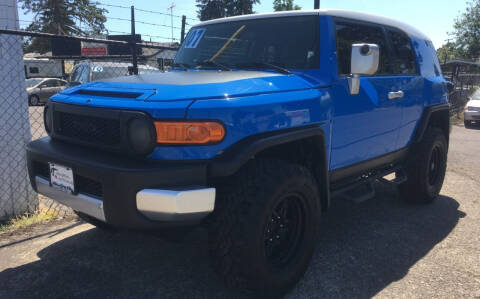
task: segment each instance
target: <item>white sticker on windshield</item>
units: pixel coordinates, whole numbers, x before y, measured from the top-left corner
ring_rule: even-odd
[[[201,29],[196,29],[190,32],[185,43],[185,48],[196,48],[204,34],[206,30],[205,28],[199,28]]]
[[[92,72],[103,72],[103,67],[101,66],[92,66]]]

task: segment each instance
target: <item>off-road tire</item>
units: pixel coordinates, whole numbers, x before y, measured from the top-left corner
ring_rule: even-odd
[[[302,166],[281,161],[273,160],[252,160],[237,173],[227,181],[217,186],[217,196],[215,209],[209,225],[209,242],[211,258],[213,267],[229,287],[233,287],[250,294],[262,297],[277,297],[284,294],[302,277],[310,262],[317,240],[321,208],[319,198],[317,185],[309,170]],[[291,216],[296,213],[291,212],[301,206],[303,228],[299,239],[289,236],[286,240],[298,240],[298,246],[294,246],[293,256],[289,253],[290,259],[285,259],[285,264],[273,264],[273,258],[269,260],[266,255],[272,239],[268,237],[274,216],[273,211],[285,200],[296,208],[289,208]],[[286,243],[278,243],[280,247],[272,247],[281,250],[292,246],[280,246]],[[288,233],[289,229],[282,228]],[[292,204],[298,202],[297,206]],[[275,234],[283,229],[281,228]]]
[[[442,187],[445,175],[447,164],[448,143],[446,137],[441,129],[434,127],[429,127],[425,133],[423,140],[413,148],[406,162],[407,181],[399,186],[400,195],[402,200],[412,203],[423,204],[432,202],[437,198]]]
[[[32,106],[38,106],[40,105],[40,101],[38,96],[36,95],[32,95],[30,96],[29,97],[29,105]]]
[[[106,231],[110,231],[112,232],[116,231],[116,229],[110,225],[95,218],[81,212],[75,211],[74,211],[77,216],[84,221],[98,228]]]

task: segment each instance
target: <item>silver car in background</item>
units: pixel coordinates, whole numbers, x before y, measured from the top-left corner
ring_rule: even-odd
[[[474,93],[470,98],[465,107],[464,114],[464,123],[466,128],[471,127],[473,121],[474,122],[478,125],[479,123],[480,125],[480,90],[478,90],[474,92]]]
[[[61,79],[55,78],[32,78],[26,80],[26,84],[28,97],[28,102],[30,106],[37,106],[46,103],[50,97],[64,89],[67,85],[67,81]]]

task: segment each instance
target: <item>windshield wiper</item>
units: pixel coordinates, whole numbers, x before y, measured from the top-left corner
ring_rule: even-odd
[[[264,67],[271,68],[283,74],[293,74],[287,69],[270,63],[258,61],[256,62],[251,62],[243,64],[237,65],[237,67]]]
[[[231,68],[223,64],[217,62],[213,60],[204,60],[204,61],[196,63],[198,67],[205,66],[212,66],[220,68],[223,70],[227,71],[231,71]]]

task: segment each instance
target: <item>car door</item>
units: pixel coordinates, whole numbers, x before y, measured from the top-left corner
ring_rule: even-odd
[[[397,147],[400,148],[406,147],[410,141],[423,111],[423,92],[424,82],[422,77],[420,76],[414,51],[412,40],[407,34],[395,28],[385,27],[392,55],[390,61],[392,71],[397,77],[393,91],[397,93],[401,93],[401,96],[390,99],[398,103],[395,103],[400,106],[402,110],[402,116],[398,132]]]
[[[55,84],[54,80],[53,80],[49,79],[51,80],[46,80],[42,83],[39,85],[39,89],[38,94],[41,102],[43,102],[47,101],[49,97],[53,94],[54,90],[54,84]]]
[[[390,54],[385,31],[382,26],[365,22],[361,22],[342,19],[335,19],[336,52],[338,64],[338,78],[332,86],[333,109],[332,126],[331,155],[330,165],[332,170],[356,164],[393,152],[398,149],[397,144],[398,129],[401,118],[401,108],[397,101],[389,100],[389,93],[396,90],[397,78],[392,73],[389,63]],[[380,59],[379,68],[376,74],[372,76],[361,76],[359,94],[350,95],[347,79],[350,73],[351,48],[354,43],[365,43],[378,44],[380,51]]]

